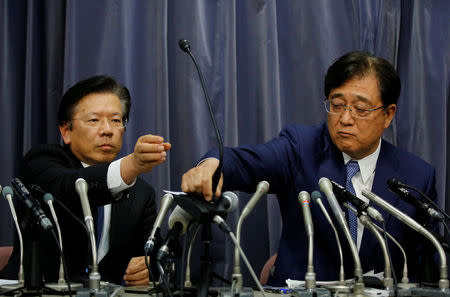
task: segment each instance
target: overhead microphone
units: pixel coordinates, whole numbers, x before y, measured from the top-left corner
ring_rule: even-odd
[[[358,213],[365,211],[369,216],[378,221],[382,223],[384,219],[380,212],[359,198],[351,192],[347,190],[336,182],[331,180],[332,186],[337,199],[342,202],[350,202],[358,211]]]
[[[448,290],[449,286],[447,261],[446,256],[444,250],[439,242],[427,229],[423,227],[413,219],[378,196],[372,192],[365,189],[361,190],[363,195],[384,209],[403,223],[419,233],[431,241],[436,248],[438,252],[440,259],[441,264],[440,267],[440,273],[439,288],[442,289]]]
[[[10,183],[12,188],[29,209],[30,209],[32,214],[35,218],[38,223],[46,230],[50,230],[53,228],[53,224],[51,222],[47,217],[41,208],[39,204],[32,196],[23,183],[17,178],[13,178]]]
[[[180,48],[185,52],[189,54],[196,68],[201,84],[202,88],[208,108],[209,112],[216,136],[218,144],[219,152],[219,164],[214,173],[212,180],[212,189],[213,197],[216,190],[216,188],[220,179],[222,169],[223,159],[223,144],[220,132],[217,125],[211,105],[211,103],[208,95],[207,90],[202,73],[195,58],[192,53],[190,47],[190,43],[184,39],[180,39],[178,43]]]
[[[391,179],[386,180],[390,190],[405,201],[411,204],[418,209],[422,211],[428,215],[432,218],[444,220],[444,216],[439,212],[433,208],[428,204],[420,201],[413,195],[409,191],[405,189],[406,185],[399,181],[394,178],[389,178]]]

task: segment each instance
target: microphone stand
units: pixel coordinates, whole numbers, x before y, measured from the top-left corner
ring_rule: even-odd
[[[85,288],[78,290],[76,296],[79,297],[94,297],[92,296],[106,297],[114,295],[117,292],[123,291],[122,287],[115,285],[111,285],[107,283],[103,286],[101,286],[101,278],[98,267],[98,260],[96,242],[96,238],[94,228],[93,218],[91,212],[90,205],[87,193],[88,193],[88,186],[86,181],[82,178],[78,178],[75,183],[75,189],[79,196],[82,205],[83,213],[85,217],[85,222],[89,232],[89,236],[91,245],[92,255],[92,269],[89,275],[89,288]]]
[[[445,253],[442,247],[439,242],[432,234],[413,219],[402,212],[393,206],[388,203],[380,197],[370,191],[363,189],[362,194],[381,207],[405,224],[425,237],[433,243],[437,250],[440,258],[440,271],[439,290],[449,296],[449,291],[448,268]],[[425,294],[421,296],[428,296],[427,293],[426,288],[414,288],[410,290],[413,292],[420,292],[420,294]]]
[[[3,189],[2,193],[5,198],[8,202],[9,206],[15,225],[19,239],[20,253],[20,263],[18,275],[18,280],[17,284],[13,284],[3,285],[0,288],[8,290],[19,290],[24,288],[24,276],[23,253],[23,240],[21,231],[19,225],[17,216],[12,198],[13,193],[11,188],[7,186]],[[1,192],[1,185],[0,190]]]
[[[385,242],[379,231],[375,228],[373,223],[366,214],[360,213],[358,217],[360,221],[365,227],[371,231],[378,241],[381,247],[383,253],[385,264],[383,284],[384,284],[385,288],[388,292],[393,293],[394,285],[392,275],[391,264],[388,253],[387,247]],[[355,210],[350,209],[353,211]]]

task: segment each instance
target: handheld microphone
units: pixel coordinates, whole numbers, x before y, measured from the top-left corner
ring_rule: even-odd
[[[304,220],[306,233],[308,237],[309,246],[308,251],[308,257],[307,270],[305,276],[305,287],[307,290],[316,288],[316,275],[314,271],[313,261],[314,237],[313,239],[314,231],[312,219],[310,208],[310,197],[309,192],[303,191],[298,194],[298,200],[302,207],[303,216]]]
[[[384,200],[380,197],[370,191],[363,189],[362,192],[363,195],[384,209],[403,223],[419,233],[425,237],[432,242],[435,246],[438,252],[440,259],[441,263],[440,268],[440,272],[439,289],[449,289],[448,270],[446,256],[444,250],[439,242],[432,234],[413,219],[390,204]]]
[[[354,291],[355,295],[364,295],[364,285],[362,275],[362,268],[360,260],[357,249],[351,235],[346,221],[344,217],[343,212],[333,192],[332,185],[329,179],[325,177],[321,177],[319,181],[319,187],[322,192],[326,195],[329,205],[333,212],[335,216],[345,235],[351,250],[354,261],[355,272],[356,280],[354,286]]]
[[[405,189],[405,185],[401,182],[393,178],[389,178],[387,182],[390,190],[405,201],[411,204],[418,209],[422,211],[428,215],[432,218],[440,219],[441,220],[445,218],[441,213],[437,211],[428,204],[420,201],[413,195],[409,191]]]
[[[367,203],[363,201],[352,193],[336,182],[331,180],[332,186],[333,186],[333,190],[336,195],[337,199],[342,202],[350,202],[353,206],[357,208],[358,213],[365,211],[369,216],[378,221],[382,223],[384,222],[384,218],[379,211],[372,207]]]
[[[216,136],[218,144],[219,152],[219,164],[213,175],[212,180],[212,192],[214,196],[221,174],[223,161],[223,144],[220,132],[217,125],[211,105],[211,103],[207,91],[201,70],[200,69],[196,60],[191,51],[189,42],[184,39],[180,39],[178,43],[180,48],[186,53],[188,53],[192,60],[196,68],[201,84],[202,88],[208,108],[209,112]]]
[[[311,199],[317,204],[318,204],[328,222],[331,226],[335,235],[336,240],[338,247],[340,259],[339,281],[339,286],[344,286],[345,284],[345,277],[343,263],[343,254],[338,233],[336,228],[327,210],[326,210],[322,201],[322,196],[319,191],[315,191],[311,193]]]
[[[146,243],[145,242],[144,250],[146,253],[150,253],[153,249],[155,244],[157,234],[160,230],[160,228],[169,208],[170,208],[171,205],[173,201],[173,195],[168,193],[162,197],[161,204],[157,217],[154,222],[153,227]]]
[[[53,228],[53,224],[51,222],[47,217],[41,208],[39,204],[32,196],[23,183],[17,178],[13,178],[11,181],[11,186],[19,197],[31,211],[31,212],[39,224],[46,230],[50,230]]]

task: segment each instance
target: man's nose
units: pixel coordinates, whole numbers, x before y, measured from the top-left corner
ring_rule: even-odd
[[[107,133],[112,134],[112,129],[113,131],[111,124],[107,118],[103,118],[103,119],[100,126],[100,132],[101,130],[102,134]]]
[[[349,106],[344,106],[344,110],[341,115],[340,117],[340,121],[344,123],[352,123],[354,120],[353,113],[352,115],[351,107]]]

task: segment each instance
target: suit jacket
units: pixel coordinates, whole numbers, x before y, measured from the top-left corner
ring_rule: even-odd
[[[308,245],[300,204],[297,199],[298,193],[305,191],[311,192],[319,189],[318,182],[321,177],[326,177],[344,186],[346,176],[343,156],[331,140],[325,123],[316,127],[298,126],[288,126],[280,132],[279,137],[263,144],[252,146],[242,146],[235,148],[225,148],[223,165],[224,183],[223,190],[237,190],[253,192],[258,182],[265,180],[270,183],[270,192],[277,194],[283,225],[275,267],[274,274],[267,282],[272,285],[285,286],[285,280],[289,278],[301,280],[305,279]],[[377,162],[372,191],[393,205],[414,218],[418,218],[415,208],[404,202],[389,191],[386,182],[390,178],[395,178],[415,187],[435,199],[436,197],[434,168],[422,160],[409,153],[405,152],[382,140],[380,152]],[[314,227],[314,264],[317,280],[338,280],[339,256],[333,231],[318,206],[313,204],[311,208]],[[406,250],[408,257],[410,276],[420,277],[419,273],[423,267],[423,238],[381,209],[376,206],[385,218],[387,231],[399,241]],[[383,255],[375,237],[365,229],[359,254],[364,272],[374,269],[376,273],[384,270]],[[341,233],[341,243],[344,249],[344,259],[346,278],[354,276],[353,260],[345,238]],[[399,276],[402,269],[403,258],[398,249],[391,244],[392,259]],[[204,157],[217,156],[217,152],[210,152]],[[328,204],[324,201],[328,211],[331,214]],[[435,249],[431,248],[434,254]]]
[[[58,145],[43,145],[32,149],[24,157],[22,168],[22,180],[26,185],[37,184],[43,189],[53,195],[55,199],[61,202],[78,218],[84,222],[80,199],[74,188],[75,182],[80,176],[88,182],[88,196],[95,223],[97,218],[97,207],[103,205],[112,203],[111,212],[109,251],[99,264],[99,269],[103,280],[115,283],[121,284],[129,260],[133,257],[143,255],[143,248],[156,216],[155,203],[155,190],[144,181],[138,178],[134,186],[120,193],[116,197],[112,196],[106,182],[109,163],[97,166],[83,168],[80,162],[71,152],[69,148]],[[88,276],[86,269],[92,263],[92,259],[88,237],[82,225],[72,217],[55,201],[55,209],[62,232],[63,250],[71,281],[82,281]],[[42,231],[38,228],[28,227],[25,233],[28,242],[33,236],[38,236],[40,266],[43,272],[46,282],[54,282],[58,281],[59,261],[59,254],[54,238],[48,233]],[[47,206],[43,206],[44,211],[51,217]],[[27,218],[21,226],[27,225]],[[25,263],[32,259],[24,259]],[[25,249],[31,248],[26,244]]]

